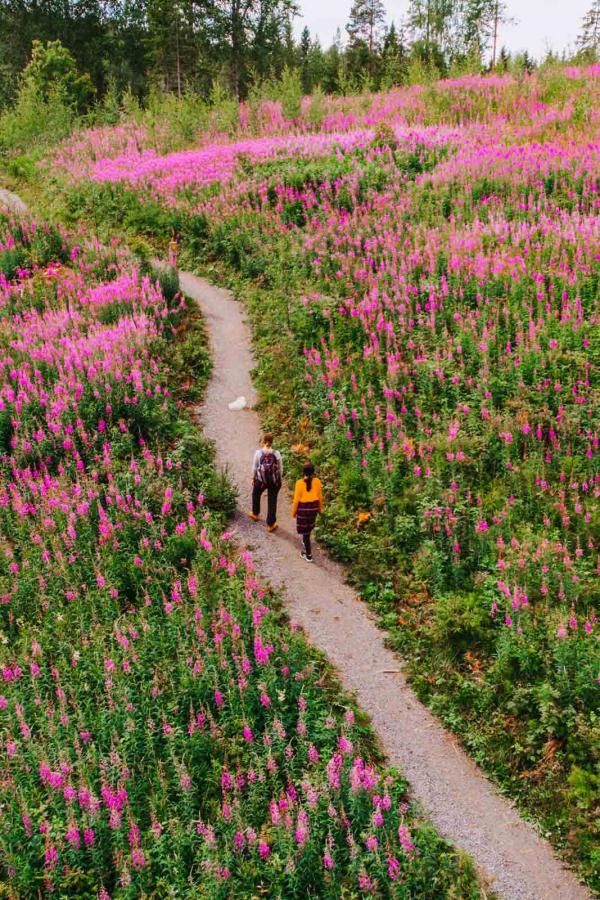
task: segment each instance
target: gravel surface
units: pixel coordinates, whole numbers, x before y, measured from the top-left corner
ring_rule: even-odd
[[[259,416],[251,409],[230,412],[227,404],[243,395],[251,408],[257,399],[250,374],[254,364],[242,306],[226,291],[188,273],[180,273],[181,288],[198,303],[206,319],[211,340],[214,368],[204,404],[199,411],[205,433],[216,445],[218,464],[239,488],[242,508],[235,517],[237,540],[252,550],[259,570],[282,594],[292,619],[300,623],[310,641],[326,653],[345,688],[353,691],[361,707],[368,713],[391,765],[403,770],[414,793],[441,834],[471,855],[491,889],[506,900],[581,900],[592,896],[556,858],[550,846],[516,811],[510,801],[501,796],[457,742],[417,698],[402,673],[402,661],[384,645],[384,638],[368,609],[345,583],[343,571],[317,550],[312,566],[301,559],[299,542],[290,513],[290,499],[285,488],[279,498],[279,531],[269,536],[263,523],[251,523],[245,511],[249,504],[252,455],[260,440]]]
[[[27,213],[27,206],[21,199],[19,196],[5,189],[0,188],[0,204],[15,212],[22,213]]]

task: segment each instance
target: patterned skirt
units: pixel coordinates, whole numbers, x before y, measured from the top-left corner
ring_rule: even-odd
[[[296,518],[296,526],[298,534],[309,534],[314,529],[319,509],[319,500],[307,502],[300,502],[298,506]]]

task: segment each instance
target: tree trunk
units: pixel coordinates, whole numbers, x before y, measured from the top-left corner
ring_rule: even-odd
[[[179,99],[181,99],[181,70],[180,47],[180,42],[179,23],[177,24],[176,39],[176,71],[177,93]]]
[[[494,10],[493,44],[492,65],[492,69],[495,69],[496,65],[497,53],[498,27],[499,23],[499,16],[500,12],[499,7],[499,2],[496,2]]]
[[[427,0],[426,27],[426,50],[427,62],[430,63],[430,51],[431,29],[431,0]]]
[[[369,32],[369,54],[368,67],[369,81],[372,77],[373,47],[373,33],[374,29],[373,16],[371,13]]]
[[[230,25],[231,29],[231,46],[230,79],[232,92],[235,98],[239,100],[240,94],[240,57],[242,49],[241,31],[242,27],[239,0],[232,0]]]

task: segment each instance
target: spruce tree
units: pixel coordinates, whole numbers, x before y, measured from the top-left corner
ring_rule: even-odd
[[[405,81],[407,70],[407,54],[404,33],[402,28],[399,32],[393,22],[384,37],[382,51],[382,73],[381,86],[386,88],[401,84]]]
[[[311,42],[307,63],[307,80],[310,86],[310,93],[317,87],[323,88],[326,81],[327,69],[326,58],[317,36]]]
[[[591,51],[596,53],[600,52],[600,0],[594,0],[592,7],[583,19],[579,35],[577,39],[577,49],[581,52]]]
[[[181,98],[186,85],[194,79],[197,59],[196,22],[196,12],[193,0],[149,0],[147,8],[148,33],[147,44],[154,71],[163,90],[176,92]]]
[[[232,92],[235,97],[245,97],[253,68],[259,63],[260,74],[264,75],[276,72],[286,55],[286,38],[289,22],[299,12],[295,0],[213,0],[210,15],[213,44],[219,58],[226,67]]]
[[[310,59],[311,43],[310,31],[306,25],[302,31],[298,51],[299,64],[302,87],[305,94],[309,94],[312,87],[309,69]]]
[[[338,28],[335,34],[334,40],[330,47],[324,52],[324,80],[322,86],[326,93],[337,93],[340,89],[341,85],[342,63],[342,42],[340,29]]]
[[[365,59],[369,75],[372,76],[376,54],[379,47],[380,32],[385,21],[385,8],[382,0],[353,0],[346,29],[349,37],[348,53],[353,59],[354,67]]]

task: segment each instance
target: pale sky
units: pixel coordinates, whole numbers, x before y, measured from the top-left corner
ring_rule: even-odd
[[[583,17],[592,5],[592,0],[507,0],[511,15],[518,20],[518,25],[502,27],[499,44],[505,44],[510,50],[517,51],[527,49],[531,55],[538,58],[544,55],[548,47],[559,52],[574,44]],[[313,35],[318,35],[324,48],[330,45],[337,26],[341,28],[343,34],[352,0],[299,0],[302,16],[296,19],[295,28],[298,34],[306,24]],[[384,0],[389,20],[400,21],[406,14],[409,0]]]

